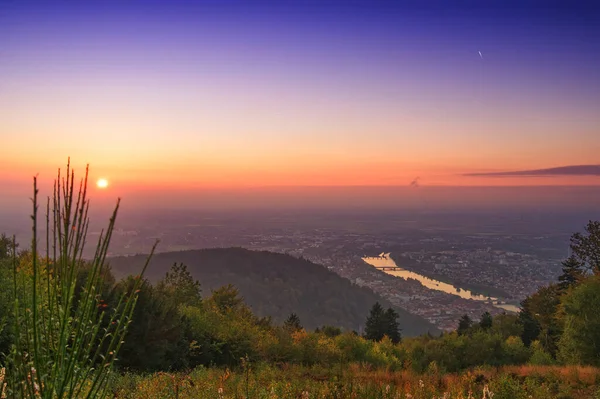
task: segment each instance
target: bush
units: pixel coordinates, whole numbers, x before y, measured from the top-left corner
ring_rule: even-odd
[[[510,336],[503,344],[503,351],[505,355],[505,364],[520,364],[524,363],[531,357],[531,353],[530,349],[526,347],[520,337],[516,336]]]
[[[554,359],[552,357],[543,347],[539,341],[534,341],[531,346],[532,354],[528,362],[533,365],[551,365],[555,363]]]
[[[130,288],[120,296],[114,308],[110,310],[102,297],[107,271],[105,261],[119,206],[118,202],[105,232],[100,235],[94,257],[89,263],[82,260],[88,225],[87,174],[80,184],[80,191],[74,195],[74,174],[67,165],[67,176],[61,180],[60,171],[56,181],[53,202],[48,198],[46,209],[46,257],[40,257],[38,245],[38,201],[37,179],[34,178],[32,225],[33,238],[30,251],[21,254],[18,259],[14,245],[12,250],[13,276],[13,324],[14,340],[7,362],[5,382],[8,397],[72,398],[84,396],[88,398],[106,397],[110,377],[136,305],[141,278],[148,264],[149,257],[143,269]],[[55,252],[50,249],[51,241],[56,246]],[[80,280],[85,269],[85,279]]]
[[[517,379],[508,375],[501,375],[500,378],[492,382],[490,386],[490,390],[493,394],[493,398],[498,399],[526,399],[528,396],[527,392],[521,385]]]

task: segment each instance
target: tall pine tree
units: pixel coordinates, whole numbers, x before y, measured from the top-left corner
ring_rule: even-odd
[[[521,302],[521,309],[518,316],[518,323],[522,326],[523,330],[521,336],[523,342],[528,348],[530,344],[538,338],[541,331],[541,327],[539,323],[532,313],[531,308],[531,297],[527,297],[526,299]]]
[[[371,340],[378,341],[382,339],[385,334],[386,328],[386,322],[385,313],[383,308],[379,302],[376,302],[371,309],[368,317],[366,321],[365,330],[365,338]]]
[[[401,338],[397,312],[390,308],[385,311],[379,302],[376,302],[373,306],[367,319],[365,329],[365,338],[375,341],[380,341],[384,336],[388,336],[392,342],[396,343],[400,342]]]
[[[401,339],[399,324],[397,320],[399,316],[398,313],[389,307],[385,313],[386,329],[386,334],[390,339],[394,343],[399,343]]]
[[[299,318],[296,313],[291,313],[289,317],[285,320],[284,324],[284,328],[291,332],[302,330],[302,326]]]
[[[482,329],[486,330],[492,327],[493,321],[493,319],[490,313],[486,311],[482,315],[479,324]]]
[[[461,318],[458,325],[457,332],[459,335],[463,335],[467,333],[470,328],[472,327],[473,323],[472,319],[466,314],[461,317]]]
[[[571,287],[575,285],[583,278],[585,274],[583,265],[579,262],[575,256],[572,256],[562,262],[562,273],[558,278],[560,282],[559,285],[560,289],[564,291]]]

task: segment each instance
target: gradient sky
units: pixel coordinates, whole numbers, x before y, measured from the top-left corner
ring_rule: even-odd
[[[29,185],[30,177],[39,172],[41,179],[51,179],[69,155],[77,167],[91,163],[91,178],[106,177],[116,191],[274,186],[408,185],[418,175],[421,185],[599,185],[599,176],[528,177],[463,176],[470,173],[539,169],[560,166],[600,163],[600,14],[598,9],[569,2],[462,1],[451,7],[444,2],[319,1],[289,2],[216,1],[210,2],[98,2],[4,1],[0,3],[0,181],[9,193],[21,193],[19,182]]]

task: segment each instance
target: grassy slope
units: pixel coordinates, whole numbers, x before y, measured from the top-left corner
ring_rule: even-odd
[[[312,329],[325,324],[340,326],[347,329],[358,330],[362,328],[371,306],[377,301],[389,307],[387,302],[369,289],[357,286],[320,265],[286,255],[263,251],[259,252],[238,248],[208,249],[155,254],[148,270],[147,277],[153,282],[163,277],[167,270],[176,262],[186,264],[193,276],[200,281],[205,295],[211,290],[230,283],[236,286],[257,315],[262,316],[272,316],[275,321],[281,322],[292,312],[297,313],[305,327]],[[404,335],[409,336],[422,334],[427,332],[438,333],[437,329],[424,319],[400,309],[396,309],[400,315],[400,323]],[[145,260],[145,256],[140,256],[110,258],[110,264],[116,277],[120,278],[138,269]]]

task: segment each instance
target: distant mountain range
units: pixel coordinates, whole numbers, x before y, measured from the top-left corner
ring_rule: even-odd
[[[237,287],[247,303],[258,316],[271,316],[275,322],[282,323],[293,311],[298,315],[304,327],[311,329],[324,325],[331,325],[357,331],[364,328],[366,318],[372,305],[378,301],[386,307],[391,306],[388,302],[367,288],[357,286],[321,265],[287,255],[264,251],[252,251],[240,248],[218,248],[175,252],[157,253],[151,261],[146,276],[153,283],[162,278],[174,263],[184,263],[195,278],[201,282],[204,297],[210,295],[210,291],[230,283]],[[428,332],[437,333],[437,328],[424,319],[395,307],[400,316],[399,320],[403,335],[408,336],[420,335]],[[108,259],[115,277],[120,278],[130,274],[135,274],[142,266],[146,258],[145,254],[126,257],[117,257]]]
[[[465,174],[464,176],[488,176],[492,177],[494,176],[499,177],[520,176],[524,177],[561,176],[600,176],[600,165],[572,165],[570,166],[566,166],[533,170],[516,171],[496,172],[474,173]]]

